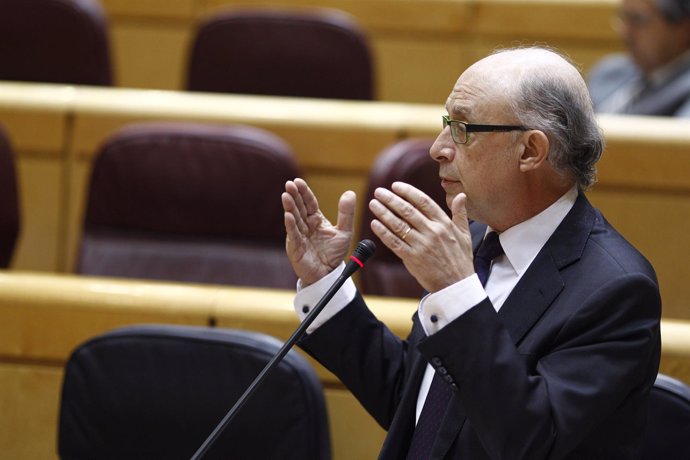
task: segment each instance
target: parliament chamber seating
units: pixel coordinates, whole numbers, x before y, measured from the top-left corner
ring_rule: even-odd
[[[132,124],[121,129],[106,140],[96,155],[92,169],[82,237],[76,271],[80,274],[284,288],[295,288],[296,277],[284,253],[285,234],[280,196],[286,182],[300,175],[300,170],[288,145],[276,136],[257,128],[239,125],[224,126],[200,123],[154,122]]]
[[[9,268],[15,248],[20,228],[20,214],[18,192],[17,176],[14,153],[7,133],[4,128],[0,125],[0,268]]]
[[[364,201],[364,212],[361,219],[360,238],[373,239],[377,243],[376,260],[359,273],[359,278],[362,292],[370,295],[421,298],[425,291],[409,273],[397,256],[378,240],[369,225],[374,216],[366,204],[374,198],[374,191],[379,187],[389,188],[394,181],[406,182],[425,192],[449,215],[448,208],[445,201],[445,193],[440,184],[438,164],[429,156],[429,150],[434,141],[434,138],[411,138],[396,142],[385,149],[377,156],[369,174]]]
[[[197,91],[363,100],[374,99],[374,65],[366,35],[352,17],[338,10],[322,9],[299,11],[280,9],[242,9],[217,12],[201,22],[196,29],[188,63],[187,90]]]
[[[655,460],[659,459],[672,460],[681,460],[690,458],[690,444],[688,440],[690,436],[690,385],[684,382],[664,374],[659,374],[650,393],[648,422],[643,444],[643,460]]]
[[[58,451],[61,460],[96,459],[189,459],[193,455],[281,347],[283,342],[264,334],[232,329],[157,324],[122,327],[91,338],[75,349],[66,363],[61,393],[58,435]],[[328,421],[322,385],[310,363],[295,351],[289,351],[285,357],[267,376],[205,451],[204,459],[300,459],[331,460]]]
[[[99,0],[22,0],[0,2],[0,80],[62,83],[84,85],[112,85],[113,81],[108,20]]]

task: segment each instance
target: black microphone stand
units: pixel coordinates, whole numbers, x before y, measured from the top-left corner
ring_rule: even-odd
[[[363,240],[359,244],[343,272],[306,317],[290,337],[283,345],[278,352],[264,368],[224,417],[194,454],[190,460],[200,460],[222,432],[266,377],[278,364],[305,332],[310,325],[348,278],[357,270],[362,267],[364,263],[373,253],[376,245],[370,240]]]

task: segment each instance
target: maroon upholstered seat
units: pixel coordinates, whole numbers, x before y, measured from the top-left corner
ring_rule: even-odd
[[[102,8],[98,0],[20,0],[0,2],[0,80],[6,80],[94,85],[112,85],[112,76],[110,50],[107,33],[107,22]]]
[[[371,169],[364,203],[368,203],[373,197],[374,190],[378,187],[390,188],[391,184],[396,181],[406,182],[425,192],[444,209],[448,212],[445,202],[445,193],[440,184],[438,165],[430,156],[429,151],[434,139],[413,138],[400,141],[390,146],[380,153]],[[374,259],[360,274],[360,286],[363,292],[370,295],[378,295],[419,298],[425,291],[408,272],[398,257],[374,236],[369,225],[373,217],[367,206],[364,211],[360,230],[361,238],[372,238],[377,244],[377,251]]]
[[[0,268],[6,268],[10,266],[20,226],[20,216],[18,196],[18,190],[14,154],[6,132],[0,126]]]
[[[94,160],[77,271],[84,274],[210,283],[289,288],[294,289],[296,278],[284,252],[284,229],[281,196],[286,181],[301,174],[288,145],[269,132],[248,126],[220,126],[192,123],[167,122],[136,124],[122,129],[105,142]]]
[[[271,9],[247,9],[217,13],[200,23],[195,34],[188,64],[188,90],[200,91],[302,97],[370,100],[374,98],[373,81],[373,65],[366,36],[354,20],[347,14],[336,10],[320,9],[307,12]]]

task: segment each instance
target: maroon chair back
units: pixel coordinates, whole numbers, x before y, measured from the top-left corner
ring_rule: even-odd
[[[285,236],[281,198],[285,182],[301,174],[290,149],[283,141],[266,131],[247,126],[220,126],[192,123],[168,122],[137,124],[126,127],[107,140],[98,153],[93,165],[77,272],[82,274],[269,287],[294,288],[296,278],[284,252]]]
[[[430,157],[429,151],[434,139],[413,138],[400,141],[388,147],[379,154],[370,172],[365,202],[366,204],[373,198],[374,190],[378,187],[390,188],[391,184],[396,181],[406,182],[425,192],[449,214],[445,201],[445,193],[440,184],[438,164]],[[360,230],[361,238],[371,238],[377,245],[377,251],[374,258],[360,274],[360,287],[364,294],[419,298],[424,294],[424,290],[408,272],[398,257],[391,251],[373,234],[370,225],[373,215],[367,207],[364,211]]]
[[[112,76],[110,50],[107,34],[107,24],[104,12],[98,0],[0,0],[0,80],[7,80],[108,86],[112,84]]]
[[[354,19],[345,13],[336,10],[320,9],[308,12],[269,9],[221,12],[214,15],[198,25],[189,59],[187,89],[198,91],[304,97],[369,100],[374,99],[373,80],[373,66],[367,38]]]
[[[14,154],[7,134],[0,125],[0,268],[9,268],[14,251],[20,227],[20,216],[18,190]]]

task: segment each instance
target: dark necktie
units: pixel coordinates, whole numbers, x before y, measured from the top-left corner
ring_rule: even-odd
[[[479,247],[474,258],[474,267],[482,286],[485,286],[490,272],[492,261],[504,253],[497,233],[492,231],[485,236],[484,240]]]
[[[443,382],[444,377],[438,370],[434,375],[421,414],[414,432],[406,460],[427,460],[430,456],[432,446],[434,442],[442,420],[452,395],[452,391],[448,384]],[[483,286],[486,284],[493,259],[503,254],[503,250],[496,232],[490,232],[485,238],[474,257],[474,268]]]

